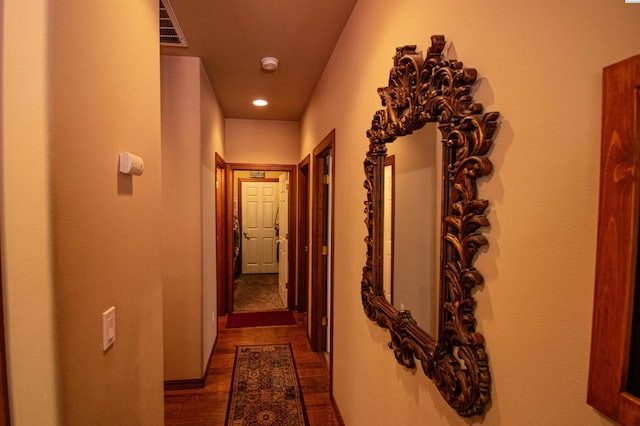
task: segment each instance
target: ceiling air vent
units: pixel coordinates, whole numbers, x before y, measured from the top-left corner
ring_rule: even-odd
[[[168,0],[160,0],[159,4],[160,6],[160,44],[167,46],[188,47],[187,43],[183,33],[179,26],[174,12]]]

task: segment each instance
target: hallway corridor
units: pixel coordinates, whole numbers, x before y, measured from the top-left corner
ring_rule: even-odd
[[[311,351],[306,331],[306,314],[296,314],[297,326],[280,326],[226,329],[226,317],[220,317],[218,337],[209,368],[205,388],[199,389],[165,391],[165,426],[203,425],[220,426],[224,425],[234,362],[236,345],[284,344],[291,343],[292,350],[310,426],[318,425],[327,426],[341,424],[330,401],[329,394],[329,378],[326,365],[319,354]]]

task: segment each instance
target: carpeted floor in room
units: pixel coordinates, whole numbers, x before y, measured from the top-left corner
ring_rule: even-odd
[[[263,311],[268,310],[287,309],[280,297],[278,289],[278,274],[241,274],[234,280],[233,291],[233,311]]]

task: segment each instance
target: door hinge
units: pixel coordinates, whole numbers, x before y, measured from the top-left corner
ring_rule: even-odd
[[[328,246],[322,246],[322,255],[324,256],[328,255]]]
[[[323,176],[323,183],[325,184],[329,184],[330,182],[330,175],[327,174]]]
[[[322,316],[321,323],[322,326],[327,326],[328,324],[328,320],[327,316]]]

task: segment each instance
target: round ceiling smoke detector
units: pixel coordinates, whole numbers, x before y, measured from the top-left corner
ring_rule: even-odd
[[[263,57],[261,61],[263,69],[270,71],[276,70],[278,67],[279,61],[277,58],[273,57]]]

